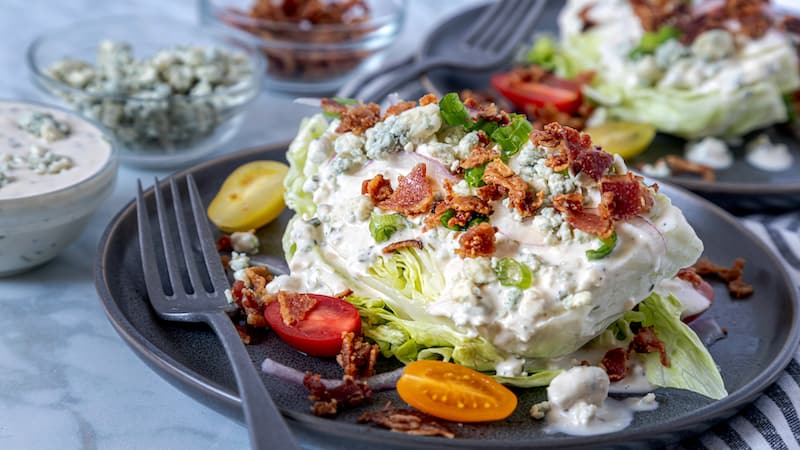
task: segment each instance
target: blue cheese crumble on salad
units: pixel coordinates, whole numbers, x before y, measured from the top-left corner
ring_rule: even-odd
[[[523,387],[546,386],[559,377],[578,375],[573,367],[587,365],[597,369],[586,376],[605,379],[589,401],[598,412],[607,392],[646,393],[660,386],[686,389],[716,400],[727,395],[722,378],[708,350],[680,317],[706,309],[709,301],[695,290],[696,274],[689,269],[703,252],[703,244],[671,200],[628,170],[623,160],[598,149],[584,133],[553,123],[535,132],[526,118],[450,94],[440,99],[428,94],[418,102],[399,102],[382,113],[378,105],[357,103],[347,99],[323,99],[323,113],[304,119],[286,155],[291,167],[285,181],[285,203],[295,212],[282,239],[290,273],[277,276],[265,286],[266,296],[286,291],[331,295],[347,292],[346,300],[360,309],[363,335],[377,344],[383,355],[407,363],[421,359],[443,359],[489,374],[502,383]],[[585,421],[604,419],[583,414]]]

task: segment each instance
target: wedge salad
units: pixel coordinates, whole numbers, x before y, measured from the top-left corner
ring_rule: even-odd
[[[262,290],[266,296],[292,292],[339,296],[359,309],[362,335],[378,345],[382,355],[408,363],[418,360],[445,360],[488,374],[501,383],[521,387],[546,386],[556,377],[577,365],[597,366],[610,377],[612,391],[645,392],[663,386],[690,390],[716,400],[727,395],[721,375],[707,350],[681,317],[696,315],[708,307],[710,294],[700,294],[702,282],[691,269],[704,247],[682,214],[657,188],[627,170],[624,161],[593,146],[587,134],[553,123],[536,132],[524,117],[472,102],[462,103],[455,93],[439,99],[431,95],[390,106],[383,114],[377,105],[356,103],[348,99],[322,100],[325,113],[304,119],[287,155],[290,166],[285,182],[285,204],[295,212],[283,235],[283,247],[290,272],[273,278]]]

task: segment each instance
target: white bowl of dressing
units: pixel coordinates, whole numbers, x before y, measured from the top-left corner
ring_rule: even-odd
[[[92,214],[113,189],[118,170],[118,154],[112,139],[96,124],[68,111],[55,107],[29,102],[0,100],[0,276],[12,275],[40,265],[55,257],[60,251],[80,235]]]

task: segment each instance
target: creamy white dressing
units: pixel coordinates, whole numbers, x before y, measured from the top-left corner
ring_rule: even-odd
[[[794,158],[785,144],[779,143],[772,143],[767,135],[761,134],[747,145],[746,161],[750,164],[759,169],[767,171],[783,171],[788,169],[792,166]]]
[[[603,434],[618,431],[627,427],[633,421],[633,412],[654,410],[659,406],[652,393],[640,398],[630,398],[618,400],[608,398],[610,384],[606,373],[598,367],[584,366],[577,366],[563,372],[554,378],[547,389],[548,403],[544,408],[549,408],[544,418],[546,424],[544,430],[549,433],[561,433],[580,436]]]
[[[0,102],[0,165],[6,160],[16,159],[26,161],[5,171],[9,179],[0,188],[0,200],[4,200],[31,197],[65,188],[80,182],[92,176],[107,163],[111,153],[111,145],[96,126],[59,110],[34,105],[11,102]],[[58,121],[68,125],[70,131],[68,135],[60,139],[49,140],[44,137],[38,137],[20,128],[19,122],[21,117],[32,112],[50,114]],[[54,173],[43,173],[27,163],[37,151],[41,153],[46,151],[70,161],[69,165]],[[32,152],[31,147],[39,149]]]
[[[657,285],[655,291],[663,296],[672,295],[680,301],[684,308],[681,314],[681,319],[701,313],[710,307],[711,301],[703,295],[688,282],[676,277],[663,280]]]
[[[730,167],[733,163],[733,155],[726,143],[720,139],[710,137],[706,137],[698,141],[688,142],[686,146],[685,153],[686,159],[694,163],[704,165],[718,170]]]

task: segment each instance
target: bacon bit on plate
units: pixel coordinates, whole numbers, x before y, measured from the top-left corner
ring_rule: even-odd
[[[695,263],[693,267],[697,274],[702,275],[712,275],[717,277],[726,282],[730,294],[735,298],[739,299],[747,297],[753,293],[753,286],[743,282],[744,268],[746,261],[742,258],[735,259],[731,268],[724,267],[713,262],[710,259],[703,257]]]
[[[339,407],[347,407],[357,405],[371,398],[372,392],[371,388],[365,382],[354,379],[354,377],[345,375],[343,378],[343,383],[329,390],[323,383],[320,375],[307,372],[303,380],[303,384],[310,391],[309,399],[314,402],[310,408],[313,414],[320,416],[337,414]]]
[[[613,156],[599,149],[591,143],[591,139],[588,134],[581,133],[573,128],[563,126],[555,122],[545,125],[544,130],[535,130],[530,133],[530,140],[534,145],[552,148],[556,148],[556,155],[547,157],[546,164],[555,171],[563,170],[565,159],[572,174],[576,175],[582,172],[588,174],[594,181],[599,181],[606,172],[613,162]]]
[[[378,174],[374,177],[362,182],[361,194],[369,196],[373,203],[381,202],[389,198],[393,193],[390,181],[384,178],[382,174]]]
[[[535,197],[528,189],[528,185],[524,180],[514,173],[514,171],[499,159],[496,159],[486,165],[483,177],[483,181],[489,185],[497,185],[501,187],[505,190],[509,200],[509,207],[516,209],[522,217],[527,217],[533,215],[543,203],[544,196],[544,192],[540,191]]]
[[[216,244],[217,251],[221,252],[226,251],[224,252],[229,252],[233,250],[231,238],[226,235],[222,235],[218,240]],[[225,264],[224,267],[228,267]]]
[[[283,322],[287,325],[291,325],[304,319],[309,311],[314,308],[318,301],[314,298],[310,296],[293,292],[279,291],[277,298],[280,305],[280,311]]]
[[[342,334],[342,348],[339,354],[336,358],[337,362],[344,370],[345,376],[350,376],[356,378],[365,378],[373,376],[375,372],[374,368],[376,363],[379,352],[379,348],[377,344],[372,344],[365,342],[361,336],[357,336],[352,332]]]
[[[676,276],[680,279],[689,283],[695,288],[699,287],[704,281],[700,275],[698,275],[694,267],[690,267],[686,268],[683,268],[679,270]]]
[[[454,251],[462,257],[474,258],[480,256],[491,256],[495,250],[495,237],[496,229],[487,222],[482,222],[466,231],[460,236],[459,241],[460,247]]]
[[[653,326],[640,328],[629,345],[628,352],[632,351],[638,353],[651,353],[657,351],[660,353],[660,361],[663,367],[670,367],[670,363],[667,356],[665,347],[663,343],[656,335]]]
[[[420,98],[419,102],[420,106],[425,106],[431,104],[436,104],[440,103],[438,97],[434,94],[429,93]]]
[[[410,239],[396,242],[389,244],[382,249],[382,254],[389,254],[404,248],[414,248],[423,249],[423,244],[420,240],[414,239]]]
[[[410,109],[416,107],[416,102],[412,101],[403,101],[389,106],[381,119],[384,120],[389,117],[394,115],[398,115],[403,112]]]
[[[438,421],[433,417],[419,411],[401,408],[391,408],[390,401],[382,410],[370,411],[363,414],[357,419],[358,423],[367,423],[371,422],[389,429],[396,432],[403,432],[408,434],[424,436],[442,436],[448,438],[454,438],[455,434],[446,426]]]
[[[412,168],[407,176],[399,176],[397,189],[392,194],[389,198],[378,203],[377,206],[386,210],[392,210],[407,216],[422,214],[428,212],[433,202],[433,190],[429,181],[426,175],[426,165],[423,163],[419,163]]]
[[[704,181],[711,182],[715,181],[715,173],[713,168],[704,165],[691,162],[677,155],[666,155],[663,159],[669,167],[671,172],[674,174],[684,174],[699,175]]]
[[[654,201],[647,188],[643,183],[643,178],[635,175],[631,172],[628,172],[624,175],[607,175],[602,178],[600,183],[605,206],[607,207],[612,219],[617,220],[628,218],[644,212],[648,212],[652,207]],[[613,195],[605,196],[606,192]]]
[[[574,113],[570,114],[559,110],[550,103],[540,107],[533,105],[527,105],[525,111],[528,116],[532,121],[533,129],[542,130],[546,124],[556,122],[575,129],[580,130],[586,128],[586,123],[591,114],[594,110],[594,106],[588,103],[583,102]]]
[[[245,345],[250,345],[252,341],[252,338],[247,329],[247,328],[238,324],[234,325],[239,336],[242,341]]]
[[[627,365],[628,352],[624,348],[618,347],[608,350],[604,355],[600,364],[600,367],[604,369],[608,375],[611,382],[619,381],[625,378],[628,370]]]
[[[585,211],[583,205],[583,195],[577,192],[568,194],[562,194],[556,195],[553,199],[553,206],[556,210],[565,214],[567,222],[574,227],[584,232],[605,238],[610,237],[614,230],[614,224],[605,208],[599,208],[600,214],[595,214]]]
[[[231,296],[235,304],[244,311],[247,325],[256,328],[264,328],[268,326],[267,322],[264,316],[264,309],[266,305],[274,301],[273,296],[267,295],[263,287],[273,278],[266,268],[260,268],[250,267],[257,270],[245,270],[252,287],[246,287],[245,282],[241,280],[236,280],[231,287]],[[252,285],[257,288],[258,292],[253,290]]]

